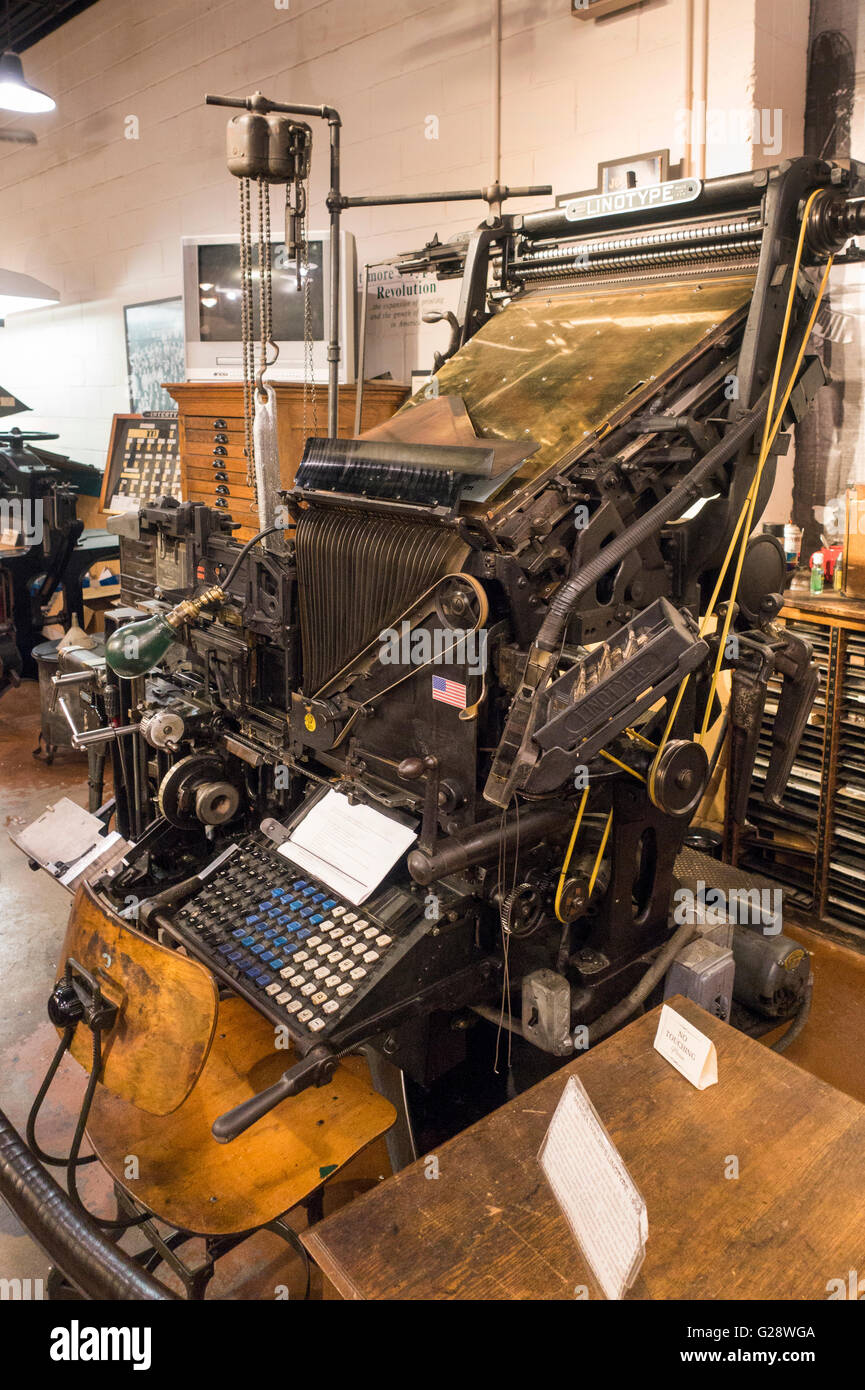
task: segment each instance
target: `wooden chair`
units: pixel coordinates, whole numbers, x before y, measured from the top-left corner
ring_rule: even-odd
[[[274,1027],[238,996],[218,1000],[215,982],[204,966],[149,939],[114,915],[86,885],[76,897],[60,964],[71,958],[92,974],[118,1012],[103,1041],[103,1062],[85,1132],[98,1158],[113,1180],[118,1206],[147,1236],[152,1247],[141,1259],[148,1271],[167,1261],[183,1281],[189,1298],[202,1298],[218,1257],[260,1229],[269,1229],[289,1242],[305,1261],[305,1252],[284,1217],[291,1209],[304,1205],[310,1222],[320,1215],[323,1184],[395,1123],[396,1109],[373,1088],[364,1057],[345,1057],[327,1086],[309,1089],[285,1101],[230,1144],[218,1144],[210,1134],[213,1120],[276,1081],[292,1062],[292,1051],[279,1047]],[[205,1238],[205,1261],[193,1270],[178,1257],[178,1248],[195,1236]],[[79,1024],[70,1051],[89,1071],[92,1039],[86,1026]],[[155,1223],[171,1226],[173,1234],[164,1239]]]

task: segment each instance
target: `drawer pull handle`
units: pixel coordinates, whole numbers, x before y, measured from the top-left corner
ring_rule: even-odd
[[[222,445],[218,445],[213,448],[213,454],[216,456],[223,457],[227,456],[227,448]]]
[[[213,429],[223,429],[227,428],[227,424],[225,419],[218,418],[213,420],[212,425]]]
[[[214,443],[219,444],[225,444],[229,443],[227,434],[219,433],[214,435]]]

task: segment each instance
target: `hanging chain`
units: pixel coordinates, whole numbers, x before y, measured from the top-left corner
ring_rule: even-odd
[[[259,308],[261,343],[261,356],[258,380],[260,384],[265,369],[268,365],[268,349],[272,344],[272,275],[271,252],[270,203],[269,184],[263,179],[258,179],[259,218],[259,239],[258,252],[259,274]]]
[[[312,325],[311,289],[309,268],[308,201],[308,172],[307,180],[297,184],[297,199],[301,220],[301,231],[299,252],[303,282],[304,351],[303,406],[303,428],[304,440],[308,437],[307,418],[308,402],[311,407],[312,435],[318,436],[317,402],[314,366],[314,343]]]
[[[255,491],[253,428],[254,359],[253,336],[252,244],[250,180],[242,177],[239,181],[240,189],[240,261],[241,283],[241,335],[243,387],[244,439],[247,484]]]

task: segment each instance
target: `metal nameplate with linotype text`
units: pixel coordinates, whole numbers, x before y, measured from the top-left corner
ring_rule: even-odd
[[[566,204],[564,211],[566,219],[572,222],[591,219],[601,216],[624,214],[643,211],[665,205],[676,205],[693,201],[699,197],[702,189],[701,181],[694,178],[685,178],[649,186],[606,193],[595,193],[574,199]]]

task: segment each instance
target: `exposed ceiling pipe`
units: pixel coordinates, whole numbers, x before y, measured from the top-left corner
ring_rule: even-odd
[[[698,177],[705,180],[707,171],[707,121],[708,75],[709,21],[709,0],[701,0],[700,47],[697,69],[698,80],[696,97],[699,114],[699,126]]]
[[[491,183],[496,184],[500,183],[501,165],[501,12],[502,8],[501,0],[492,0],[491,34]]]
[[[692,132],[694,116],[693,50],[694,44],[694,8],[695,0],[684,0],[685,16],[684,51],[684,81],[685,131],[682,161],[682,176],[693,176],[695,172],[693,158]]]

